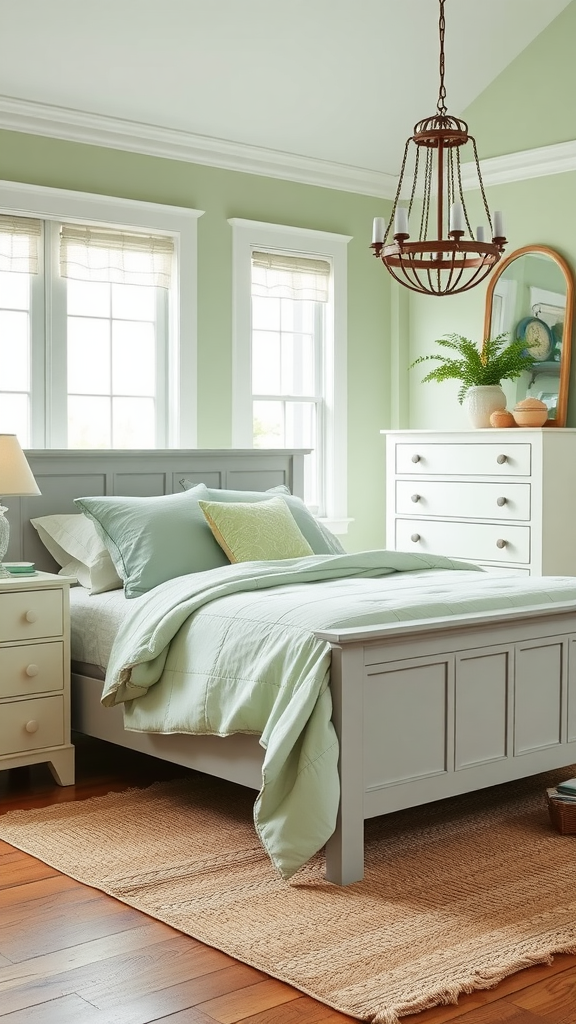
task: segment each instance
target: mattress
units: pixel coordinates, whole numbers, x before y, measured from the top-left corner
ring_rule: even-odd
[[[130,608],[130,602],[124,597],[124,591],[120,589],[96,595],[90,595],[86,589],[80,586],[71,588],[70,595],[71,619],[71,655],[73,671],[103,679],[113,643],[120,625]]]

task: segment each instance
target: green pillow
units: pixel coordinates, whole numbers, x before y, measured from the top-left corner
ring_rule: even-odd
[[[183,493],[146,497],[102,496],[76,498],[75,503],[94,524],[111,557],[119,576],[123,580],[126,597],[133,598],[145,593],[161,583],[178,576],[211,569],[228,564],[228,560],[214,537],[198,504],[198,497],[208,498],[207,488],[201,484]]]
[[[218,543],[232,562],[296,558],[314,554],[312,549],[298,527],[283,496],[253,503],[243,502],[213,502],[200,499],[198,503]]]
[[[281,493],[300,530],[310,545],[313,553],[318,554],[341,554],[346,552],[336,537],[322,524],[317,521],[300,498],[290,494],[289,490],[283,484],[264,492],[236,490],[226,490],[207,487],[207,500],[218,502],[231,502],[242,503],[269,500],[272,493]],[[190,488],[194,486],[191,482],[183,479],[180,484],[185,488]]]

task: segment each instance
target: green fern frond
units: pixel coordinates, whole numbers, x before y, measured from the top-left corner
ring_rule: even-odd
[[[432,361],[440,364],[431,369],[423,379],[423,382],[436,381],[440,382],[450,379],[460,380],[461,384],[458,394],[460,404],[471,386],[498,385],[505,379],[515,379],[533,366],[535,359],[530,353],[525,341],[520,339],[508,340],[508,335],[504,333],[492,338],[486,339],[480,348],[468,338],[452,333],[435,340],[435,344],[454,353],[459,357],[435,353],[419,357],[410,364],[412,368],[425,362]]]

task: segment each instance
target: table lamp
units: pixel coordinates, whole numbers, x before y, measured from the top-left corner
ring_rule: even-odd
[[[28,463],[16,436],[12,434],[0,434],[0,494],[8,496],[24,496],[41,494]],[[2,564],[8,547],[9,537],[9,523],[4,514],[8,509],[0,503],[0,577],[10,576],[9,572]]]

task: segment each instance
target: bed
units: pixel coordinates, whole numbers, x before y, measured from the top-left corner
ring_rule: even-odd
[[[324,625],[310,633],[330,649],[331,722],[337,738],[339,794],[335,829],[326,842],[326,876],[336,884],[349,884],[363,876],[363,822],[367,818],[575,763],[576,757],[576,590],[570,579],[488,579],[488,574],[476,573],[479,588],[496,587],[495,600],[468,604],[465,609],[443,604],[442,614],[427,615],[417,610],[403,622],[394,617],[367,625]],[[58,513],[78,512],[73,499],[83,495],[160,495],[181,492],[183,479],[213,487],[263,491],[283,485],[295,494],[302,493],[304,452],[222,451],[148,452],[29,452],[28,457],[43,497],[11,500],[12,540],[8,558],[34,560],[41,569],[57,569],[28,520]],[[77,662],[73,674],[73,719],[76,730],[260,790],[264,755],[258,736],[238,732],[226,737],[127,731],[121,704],[102,705],[102,673]],[[73,597],[77,623],[88,610],[84,594]],[[112,591],[103,603],[119,602]]]

